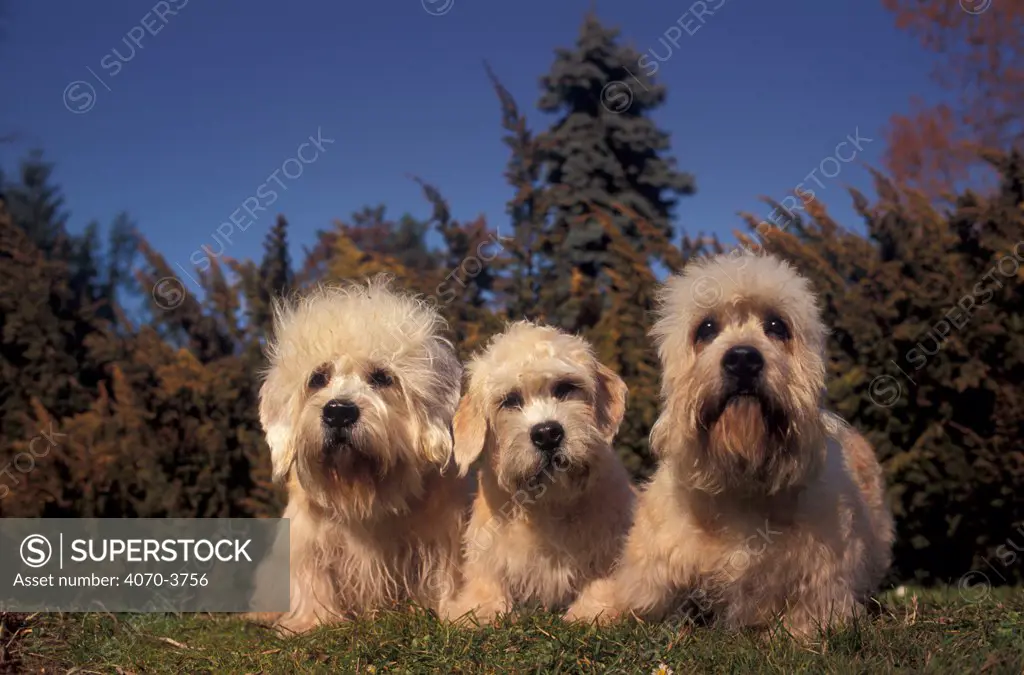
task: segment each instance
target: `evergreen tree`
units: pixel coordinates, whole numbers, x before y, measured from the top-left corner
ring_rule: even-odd
[[[111,456],[78,448],[65,422],[96,408],[98,394],[102,398],[108,377],[125,355],[119,335],[131,330],[116,304],[115,292],[128,271],[121,266],[131,255],[125,248],[130,226],[125,218],[115,222],[110,254],[100,250],[96,226],[89,226],[83,236],[71,236],[66,231],[59,190],[49,182],[49,166],[32,164],[32,159],[21,176],[28,182],[9,186],[5,193],[14,197],[20,211],[17,223],[0,203],[0,435],[0,465],[5,468],[1,492],[19,496],[0,503],[5,516],[82,515],[84,491],[103,489],[93,481],[99,471],[117,463]]]
[[[491,231],[483,215],[470,222],[462,222],[452,219],[450,206],[437,188],[417,179],[433,209],[432,221],[444,242],[444,246],[437,256],[437,271],[431,275],[431,286],[425,290],[427,302],[435,307],[447,321],[460,356],[467,360],[476,349],[483,347],[488,338],[502,329],[503,323],[496,304],[497,284],[508,261],[507,241],[496,231]]]
[[[17,212],[7,210],[5,202],[0,223],[0,426],[2,437],[12,442],[30,440],[38,431],[28,418],[33,400],[55,414],[66,415],[87,409],[98,382],[103,378],[106,364],[119,356],[108,348],[102,336],[118,329],[120,320],[114,291],[121,286],[126,270],[121,268],[131,256],[124,248],[130,226],[123,218],[114,223],[109,254],[101,250],[96,225],[87,228],[85,234],[77,237],[67,234],[62,195],[50,178],[52,168],[36,153],[22,165],[22,182],[7,185],[4,192]]]
[[[295,282],[288,245],[288,221],[283,215],[279,215],[265,238],[263,258],[258,265],[251,261],[244,262],[230,261],[230,267],[240,280],[247,316],[247,340],[257,345],[270,334],[272,327],[273,300],[291,294]],[[258,361],[261,357],[258,349],[250,355]]]
[[[498,289],[507,317],[513,320],[529,316],[546,322],[545,308],[537,305],[546,278],[541,274],[544,263],[542,252],[546,247],[546,234],[547,214],[551,209],[548,198],[540,184],[541,166],[540,150],[535,137],[512,95],[501,83],[489,66],[485,62],[485,68],[500,102],[502,126],[506,133],[503,141],[510,151],[505,177],[515,193],[506,206],[512,225],[511,237],[501,237],[502,246],[506,249],[509,273],[498,280]]]
[[[539,135],[536,142],[541,149],[541,180],[550,199],[548,241],[564,266],[569,265],[595,284],[611,262],[610,237],[594,212],[622,206],[652,226],[657,236],[653,241],[641,235],[635,221],[619,211],[612,214],[614,223],[636,249],[656,259],[661,257],[664,245],[673,238],[672,218],[677,196],[693,194],[695,188],[692,175],[677,170],[675,159],[669,156],[669,135],[658,129],[648,115],[665,101],[665,89],[637,68],[638,53],[617,43],[619,31],[604,27],[592,13],[585,18],[574,50],[558,50],[550,73],[541,79],[543,94],[538,104],[541,111],[558,117],[552,128]],[[566,269],[559,269],[555,295],[557,306],[574,305]],[[593,325],[586,317],[586,306],[575,302],[575,311],[561,313],[571,329]]]
[[[33,151],[21,164],[17,183],[7,185],[4,191],[9,213],[14,223],[27,233],[30,239],[43,251],[53,251],[62,235],[66,235],[67,215],[64,210],[64,200],[59,189],[52,182],[53,165],[45,161],[41,151]]]
[[[360,249],[392,257],[406,269],[426,272],[436,270],[437,264],[437,255],[428,248],[426,237],[431,224],[404,213],[396,223],[387,219],[385,214],[386,208],[382,205],[375,207],[366,207],[352,216],[352,225],[347,234]]]

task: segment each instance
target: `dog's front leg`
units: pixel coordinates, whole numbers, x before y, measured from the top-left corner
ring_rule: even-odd
[[[336,576],[340,572],[332,561],[340,559],[341,553],[335,536],[319,522],[312,519],[300,505],[294,502],[289,504],[284,515],[290,522],[287,572],[290,596],[289,611],[278,618],[274,626],[283,634],[292,634],[305,632],[319,625],[341,621],[347,619],[338,587],[345,587]],[[284,579],[280,578],[283,566],[266,561],[262,583],[284,583]],[[278,547],[284,543],[277,543],[274,550],[279,556]]]
[[[563,620],[571,622],[595,620],[600,623],[607,623],[613,621],[619,613],[614,579],[596,579],[586,585],[564,615]]]
[[[790,634],[799,639],[806,639],[829,629],[845,626],[857,612],[859,606],[852,592],[842,584],[832,583],[820,588],[809,589],[804,595],[789,599],[782,621],[783,625]]]
[[[661,619],[668,611],[675,596],[674,588],[665,575],[657,573],[652,565],[643,567],[623,569],[612,578],[599,583],[592,584],[570,608],[564,618],[570,621],[588,620],[603,624],[611,623],[625,614],[634,614],[639,617],[654,620]]]
[[[327,566],[309,564],[313,561],[298,561],[296,568],[292,570],[290,582],[291,610],[278,620],[275,627],[284,635],[302,633],[321,625],[343,621],[347,618],[338,606],[336,588],[330,576],[333,571]]]
[[[668,561],[650,551],[643,551],[642,545],[631,537],[624,560],[612,577],[593,582],[587,586],[565,615],[565,621],[595,621],[602,624],[609,623],[627,613],[634,613],[644,618],[658,619],[664,616],[672,605],[677,587],[668,568]]]
[[[490,624],[500,615],[510,612],[513,604],[512,599],[505,585],[499,577],[479,564],[473,564],[467,567],[465,574],[466,581],[462,591],[454,601],[450,603],[443,613],[448,620],[456,621],[466,618],[471,613],[480,625]]]

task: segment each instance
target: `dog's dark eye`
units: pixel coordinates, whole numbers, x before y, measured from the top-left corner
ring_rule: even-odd
[[[388,371],[382,368],[376,368],[370,372],[367,378],[369,383],[376,388],[384,388],[392,386],[394,383],[394,378]]]
[[[694,335],[694,342],[697,343],[710,342],[718,335],[718,328],[714,319],[706,318],[698,326]]]
[[[312,390],[318,390],[324,388],[329,383],[330,377],[329,371],[326,366],[322,366],[312,373],[308,381],[308,388]]]
[[[791,336],[788,326],[782,319],[774,315],[770,315],[765,319],[763,329],[767,336],[783,341],[789,340]]]
[[[505,409],[518,409],[522,407],[523,403],[522,395],[518,392],[510,392],[500,401],[500,408]]]
[[[561,381],[556,384],[553,389],[553,396],[560,400],[564,400],[580,389],[579,385],[574,382],[568,381]]]

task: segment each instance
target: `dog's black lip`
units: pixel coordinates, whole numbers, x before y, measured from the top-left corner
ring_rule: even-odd
[[[560,463],[559,461],[560,457],[563,461],[565,456],[562,448],[560,446],[556,451],[549,454],[542,454],[541,469],[557,468]]]
[[[581,461],[573,462],[566,459],[560,447],[559,451],[543,458],[535,472],[518,480],[517,483],[520,488],[528,490],[534,490],[545,484],[551,485],[560,474],[564,474],[572,480],[577,482],[589,478],[591,467],[588,461]]]
[[[723,396],[709,409],[705,409],[700,417],[701,428],[705,431],[710,430],[730,405],[743,398],[753,398],[760,404],[765,421],[770,433],[781,436],[785,435],[788,424],[784,411],[777,405],[773,399],[756,388],[746,387],[730,391]]]
[[[379,459],[370,453],[364,451],[354,443],[352,434],[350,429],[335,429],[325,426],[322,459],[324,464],[330,466],[344,459],[368,465],[375,473],[384,471]]]
[[[324,451],[335,451],[341,449],[353,449],[352,436],[350,430],[340,430],[324,426]]]
[[[378,458],[360,450],[352,445],[342,445],[331,449],[323,454],[322,461],[325,470],[330,473],[338,480],[347,480],[353,478],[374,476],[381,480],[389,473]]]

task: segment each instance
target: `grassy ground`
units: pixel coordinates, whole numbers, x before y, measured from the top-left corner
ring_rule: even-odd
[[[91,673],[512,673],[713,673],[888,673],[1024,673],[1024,591],[999,591],[977,603],[966,603],[954,589],[884,596],[881,616],[809,644],[799,644],[783,636],[767,642],[754,634],[730,634],[710,629],[681,630],[678,625],[627,623],[607,629],[566,626],[550,615],[533,616],[480,631],[456,630],[423,615],[391,614],[375,621],[331,627],[291,639],[279,639],[271,631],[230,618],[189,615],[0,615],[0,672]]]

